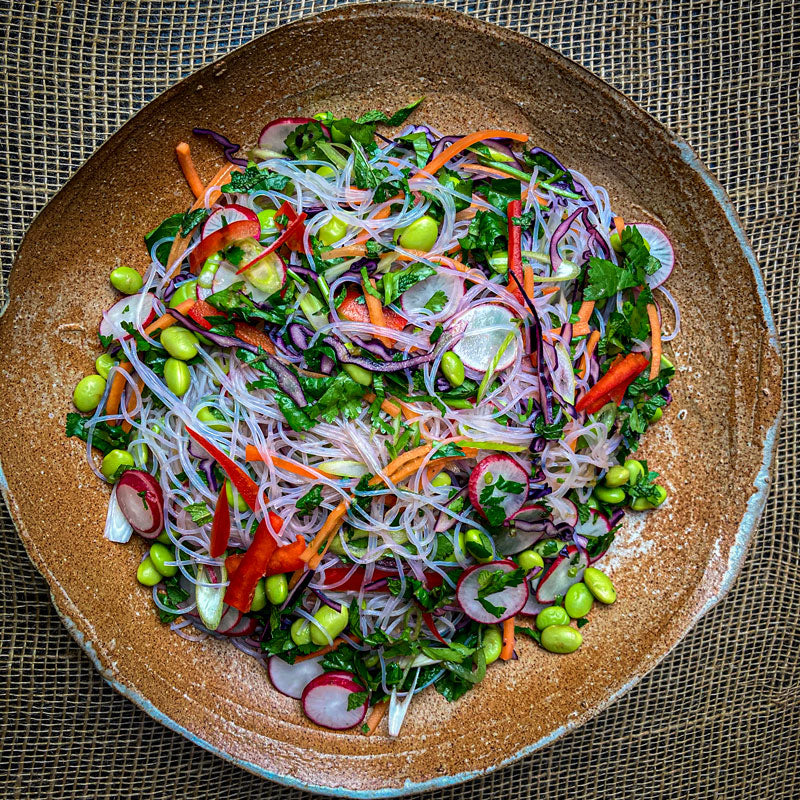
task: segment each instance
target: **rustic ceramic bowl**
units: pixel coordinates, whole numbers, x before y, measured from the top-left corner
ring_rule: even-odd
[[[433,6],[384,5],[346,7],[275,30],[183,81],[146,107],[103,146],[38,216],[24,240],[10,281],[11,300],[0,323],[0,448],[5,474],[4,493],[30,556],[51,586],[53,600],[67,627],[111,684],[154,717],[202,746],[260,775],[294,786],[348,796],[392,796],[464,780],[528,754],[593,716],[650,670],[732,584],[765,499],[780,402],[780,361],[761,275],[736,215],[722,190],[687,145],[602,81],[533,40]],[[606,563],[619,590],[618,603],[594,612],[581,650],[568,657],[550,655],[526,640],[518,644],[519,660],[489,670],[486,680],[462,700],[450,705],[430,689],[414,703],[400,738],[329,732],[307,722],[296,702],[274,692],[260,666],[225,642],[184,642],[157,621],[149,594],[133,578],[144,544],[115,545],[101,537],[108,491],[88,470],[83,443],[63,436],[73,385],[94,367],[99,313],[114,300],[106,275],[115,264],[146,265],[141,235],[191,200],[171,148],[195,126],[220,129],[237,141],[253,143],[265,120],[326,110],[355,115],[369,108],[393,109],[423,94],[427,98],[417,116],[452,134],[497,126],[522,131],[606,188],[627,220],[659,222],[672,236],[679,263],[669,284],[681,306],[683,331],[672,352],[677,365],[673,403],[646,439],[644,453],[670,490],[669,502],[648,516],[631,514]],[[205,141],[191,140],[202,177],[209,178],[220,164],[220,154]],[[445,58],[430,59],[432,41]]]

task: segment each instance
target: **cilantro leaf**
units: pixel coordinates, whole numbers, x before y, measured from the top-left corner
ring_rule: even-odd
[[[196,525],[201,526],[212,522],[213,516],[205,503],[200,502],[191,504],[185,507],[185,509],[190,515]]]
[[[216,293],[209,296],[205,301],[228,317],[233,317],[248,322],[259,319],[278,324],[283,324],[285,316],[272,311],[263,310],[257,306],[243,291],[245,285],[244,281],[239,281]]]
[[[335,140],[338,141],[350,139],[351,141],[359,144],[363,147],[368,147],[374,143],[374,132],[375,128],[374,124],[364,123],[360,123],[346,117],[332,121],[329,127]]]
[[[627,396],[635,398],[643,394],[653,395],[660,391],[667,386],[669,382],[675,375],[675,370],[672,365],[666,366],[662,360],[661,368],[658,377],[653,380],[649,380],[648,373],[645,372],[638,376],[628,388]]]
[[[431,461],[441,458],[454,457],[465,457],[465,454],[462,448],[455,442],[451,442],[435,448],[430,458]]]
[[[447,296],[443,290],[436,290],[434,293],[425,304],[424,308],[433,314],[437,314],[441,312],[447,302]]]
[[[106,422],[100,422],[90,425],[90,419],[83,417],[78,413],[70,412],[66,418],[66,437],[78,437],[84,441],[88,441],[89,432],[92,431],[92,445],[105,455],[113,449],[126,449],[128,441],[128,435],[121,426],[111,425]]]
[[[536,436],[541,437],[547,440],[560,440],[563,436],[563,429],[568,417],[562,413],[561,417],[556,421],[550,424],[546,423],[542,414],[536,417],[533,426],[533,431]]]
[[[189,596],[188,592],[181,587],[178,574],[164,579],[164,591],[159,591],[159,598],[164,605],[177,611],[178,609],[178,604],[186,600]],[[172,623],[181,613],[171,613],[159,608],[158,613],[159,618],[162,623]]]
[[[401,125],[420,104],[425,99],[422,97],[417,100],[399,109],[389,116],[383,112],[374,110],[368,111],[356,120],[357,124],[372,123],[378,123],[393,127]]]
[[[261,170],[255,166],[249,166],[242,172],[233,172],[230,176],[230,182],[221,187],[222,193],[249,193],[257,190],[264,191],[282,191],[290,181],[287,177]]]
[[[523,162],[530,167],[537,167],[542,171],[546,173],[548,178],[547,183],[553,182],[562,184],[568,187],[571,191],[575,192],[576,188],[572,175],[567,171],[563,167],[555,158],[545,151],[538,148],[530,150],[524,150],[522,156]]]
[[[524,626],[518,626],[514,625],[514,631],[517,636],[527,636],[532,639],[538,644],[541,644],[541,632],[537,629]]]
[[[366,703],[369,697],[369,691],[362,691],[360,692],[351,692],[348,697],[347,710],[350,711],[361,707]]]
[[[590,257],[589,262],[588,282],[584,292],[585,300],[600,300],[612,297],[622,290],[639,286],[641,282],[633,271],[615,265],[612,261],[596,257]]]
[[[289,133],[284,142],[286,152],[295,159],[302,159],[305,157],[312,157],[316,156],[316,142],[327,140],[319,121],[315,120],[299,125]]]
[[[363,149],[357,145],[354,148],[353,182],[356,187],[362,189],[376,189],[390,174],[387,168],[375,168],[368,161]]]
[[[509,572],[501,570],[481,570],[478,574],[478,581],[479,587],[477,595],[477,599],[487,612],[499,618],[507,609],[495,605],[489,601],[488,597],[502,591],[506,588],[518,586],[527,574],[521,567]]]
[[[352,379],[346,372],[340,372],[316,403],[312,404],[306,411],[310,417],[320,417],[330,424],[340,415],[345,419],[353,419],[361,412],[362,400],[366,388]]]
[[[319,485],[315,485],[296,502],[296,507],[298,511],[304,514],[309,513],[320,505],[322,501],[321,486]]]
[[[508,232],[506,220],[491,211],[485,210],[479,210],[470,224],[466,236],[459,239],[460,246],[466,251],[478,249],[489,251],[502,248],[506,241]]]

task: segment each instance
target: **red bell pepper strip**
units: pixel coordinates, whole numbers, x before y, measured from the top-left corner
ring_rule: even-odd
[[[218,497],[214,513],[210,540],[209,553],[212,557],[216,558],[222,555],[227,547],[230,535],[230,531],[231,527],[229,505],[226,491],[224,485]]]
[[[258,486],[252,478],[228,456],[208,440],[187,427],[187,433],[217,461],[230,480],[237,492],[252,510],[256,511],[258,507]]]
[[[612,398],[610,394],[625,384],[625,387],[648,367],[649,361],[642,353],[631,353],[608,370],[587,393],[580,398],[575,407],[578,412],[584,411],[589,414],[595,413]]]
[[[264,257],[277,249],[285,243],[289,244],[289,240],[298,230],[302,231],[304,227],[303,222],[306,217],[306,213],[302,213],[294,219],[280,235],[278,238],[267,247],[256,257],[238,269],[236,275],[240,274],[250,268]],[[290,249],[298,249],[296,246]],[[299,248],[302,249],[302,243]]]
[[[248,344],[261,348],[266,352],[274,355],[276,351],[273,343],[266,334],[249,324],[241,322],[236,322],[234,328],[234,335],[239,339]]]
[[[345,297],[337,310],[340,317],[349,321],[367,323],[371,322],[368,309],[362,293],[352,285],[347,288]],[[398,331],[404,329],[408,321],[390,308],[383,307],[385,327]]]
[[[270,510],[267,516],[259,523],[252,542],[243,557],[230,581],[224,597],[224,602],[244,613],[250,612],[257,583],[266,572],[270,560],[277,548],[277,542],[269,529],[267,520],[278,533],[284,521]]]
[[[423,620],[433,636],[440,642],[447,647],[449,647],[449,643],[441,636],[435,626],[432,614],[429,612],[423,612],[422,615]]]
[[[289,219],[290,226],[294,226],[292,233],[286,240],[286,244],[292,251],[303,252],[303,241],[305,229],[303,222],[306,216],[304,213],[300,215],[303,219],[295,226],[294,223],[299,219],[294,209],[287,201],[285,201],[276,212],[275,219],[284,215]],[[281,227],[280,223],[274,223],[279,227]]]
[[[305,548],[306,542],[299,534],[295,542],[277,547],[270,559],[264,577],[293,571],[306,565],[298,556]],[[225,565],[229,577],[233,576],[244,558],[245,553],[234,553],[225,558]]]
[[[523,274],[521,248],[521,226],[513,222],[514,217],[521,217],[521,200],[512,200],[508,205],[507,211],[508,217],[508,270],[518,278],[519,285],[510,278],[508,285],[508,290],[513,296],[522,302],[522,294],[519,286],[523,281]]]
[[[197,300],[189,310],[187,315],[195,322],[202,327],[207,330],[213,327],[212,323],[207,320],[206,317],[225,316],[222,312],[215,308],[204,300]]]
[[[189,253],[189,264],[193,274],[198,274],[208,257],[228,247],[240,239],[254,238],[257,242],[261,232],[260,221],[247,219],[233,222],[217,230],[200,240],[199,244]]]
[[[338,585],[352,569],[352,567],[344,566],[340,567],[330,567],[325,570],[324,577],[324,586],[331,586],[332,591],[356,591],[360,590],[365,580],[365,569],[358,566],[344,582]],[[442,576],[435,572],[427,572],[425,576],[426,588],[431,589],[440,586],[443,580]],[[375,569],[369,583],[376,582],[385,578],[398,578],[398,572],[379,569]],[[374,591],[387,591],[379,588]]]

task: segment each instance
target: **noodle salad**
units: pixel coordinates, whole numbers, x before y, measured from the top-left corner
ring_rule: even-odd
[[[385,715],[389,735],[398,735],[413,697],[429,685],[453,702],[482,680],[489,665],[517,658],[515,646],[524,637],[548,653],[569,654],[580,648],[592,616],[617,599],[612,581],[596,565],[611,546],[626,509],[641,511],[661,505],[668,494],[646,462],[633,457],[641,437],[669,402],[673,368],[661,348],[680,331],[679,309],[664,285],[675,263],[667,234],[651,224],[627,224],[611,210],[608,192],[514,131],[490,130],[449,137],[424,124],[401,127],[420,101],[390,115],[373,110],[354,120],[325,113],[270,122],[246,157],[219,132],[194,129],[221,145],[228,163],[204,186],[185,142],[175,152],[197,202],[186,212],[173,214],[145,237],[150,263],[144,271],[118,266],[109,278],[123,296],[102,315],[97,373],[83,378],[75,389],[66,434],[84,439],[90,468],[112,487],[104,536],[119,543],[137,534],[150,545],[137,570],[161,621],[187,640],[223,637],[263,664],[275,689],[300,701],[309,720],[330,729],[374,732]],[[662,330],[661,307],[675,320],[670,333]]]

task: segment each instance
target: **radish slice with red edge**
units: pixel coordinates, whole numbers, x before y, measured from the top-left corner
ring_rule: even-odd
[[[610,521],[606,515],[595,509],[590,509],[589,519],[585,522],[579,522],[575,527],[575,533],[588,538],[596,538],[607,534],[611,529]]]
[[[503,531],[493,537],[497,551],[505,555],[512,555],[527,549],[545,535],[545,525],[536,525],[549,517],[549,511],[545,506],[537,504],[522,507],[509,518]]]
[[[566,498],[552,498],[548,497],[548,502],[552,509],[551,515],[555,523],[565,522],[574,527],[578,523],[579,517],[577,507],[574,502]]]
[[[564,597],[569,587],[581,581],[585,570],[588,565],[588,560],[585,550],[579,550],[575,545],[568,545],[566,555],[559,555],[540,578],[536,593],[536,598],[539,603],[550,604],[554,602],[557,597]]]
[[[518,568],[516,564],[509,560],[501,560],[473,566],[465,570],[459,579],[456,590],[456,600],[466,615],[475,621],[486,624],[497,623],[513,616],[522,610],[529,598],[529,589],[527,581],[523,578],[516,586],[507,586],[501,590],[484,598],[487,603],[503,610],[498,617],[482,604],[478,596],[481,585],[481,574],[499,571],[506,573],[512,572]]]
[[[535,592],[536,592],[535,586],[531,585],[529,597],[523,608],[518,613],[524,616],[534,617],[548,606],[537,601]]]
[[[243,637],[251,635],[256,631],[258,624],[256,619],[248,615],[242,614],[236,624],[231,628],[224,632],[224,635],[230,637]]]
[[[256,213],[252,210],[244,206],[237,204],[231,204],[217,209],[207,218],[202,229],[202,238],[206,237],[225,226],[237,221],[244,220],[259,221]]]
[[[164,502],[162,490],[157,480],[147,472],[132,469],[124,472],[117,483],[116,490],[117,501],[122,512],[134,530],[144,538],[152,539],[157,538],[163,527],[164,515]]]
[[[281,118],[270,121],[262,130],[258,140],[258,148],[281,154],[286,152],[285,140],[295,129],[301,125],[318,122],[326,138],[330,140],[330,132],[326,126],[311,118],[297,117],[299,118]]]
[[[413,285],[401,294],[401,306],[404,314],[425,318],[449,317],[454,313],[464,294],[464,281],[456,276],[447,274],[437,274]],[[443,304],[440,311],[426,310],[426,306],[439,291],[444,295]]]
[[[224,606],[224,612],[216,629],[217,632],[223,634],[227,633],[235,627],[239,622],[242,616],[241,612],[237,609],[231,606]]]
[[[272,656],[268,662],[268,676],[275,689],[285,695],[297,699],[301,699],[305,688],[313,680],[325,672],[320,664],[322,656],[290,664],[286,662],[278,656]]]
[[[323,673],[310,681],[302,692],[303,711],[311,721],[323,727],[334,730],[344,730],[360,724],[366,715],[369,700],[354,709],[347,709],[351,694],[367,691],[357,683],[351,673],[340,671]]]
[[[486,518],[493,524],[497,525],[501,524],[519,510],[526,500],[529,488],[529,479],[525,470],[512,458],[506,454],[499,453],[488,456],[480,461],[473,470],[469,478],[468,487],[471,504]]]
[[[652,275],[647,275],[646,280],[649,287],[653,289],[663,284],[669,277],[674,268],[675,256],[673,247],[666,233],[654,225],[647,223],[635,223],[635,226],[650,247],[650,255],[658,259],[661,265]]]
[[[156,314],[154,306],[155,298],[152,293],[144,293],[122,298],[105,312],[99,326],[99,334],[105,337],[118,335],[116,329],[124,323],[130,324],[137,328],[144,328],[155,319]],[[124,334],[122,338],[127,339],[131,338],[131,333]]]
[[[479,373],[485,373],[490,367],[506,337],[510,331],[515,330],[515,317],[509,309],[501,305],[493,303],[487,303],[464,311],[451,322],[450,330],[454,333],[464,332],[462,337],[452,349],[461,359],[465,366]],[[496,371],[504,370],[514,363],[517,353],[517,343],[516,339],[505,348],[496,365]]]

